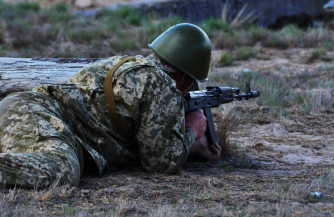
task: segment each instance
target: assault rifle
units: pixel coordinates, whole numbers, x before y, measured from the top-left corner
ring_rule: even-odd
[[[253,98],[261,96],[259,91],[250,91],[250,83],[246,81],[246,93],[241,93],[239,88],[224,87],[210,86],[206,87],[206,90],[194,91],[187,92],[184,96],[185,101],[186,99],[185,113],[194,111],[202,108],[207,119],[207,124],[206,135],[208,142],[211,146],[215,141],[219,146],[220,144],[219,140],[215,129],[211,111],[211,107],[217,107],[223,104],[229,103],[235,101],[240,101],[243,99],[247,100]]]

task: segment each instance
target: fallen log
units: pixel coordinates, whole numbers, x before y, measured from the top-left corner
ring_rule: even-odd
[[[10,58],[0,57],[0,99],[4,98],[8,94],[15,92],[31,90],[36,87],[43,84],[54,84],[65,83],[66,81],[83,67],[90,62],[93,62],[99,59],[89,59],[67,58]]]

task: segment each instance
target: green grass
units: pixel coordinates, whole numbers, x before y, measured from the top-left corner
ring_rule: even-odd
[[[215,168],[219,168],[224,170],[226,172],[230,172],[234,171],[238,168],[249,168],[252,164],[252,162],[245,153],[243,153],[233,157],[228,160],[223,159],[222,161],[218,161],[218,162],[219,163],[215,164]]]
[[[176,24],[186,21],[176,16],[164,18],[160,17],[156,14],[149,14],[145,16],[131,7],[121,7],[116,10],[102,9],[96,17],[82,17],[71,14],[69,6],[64,3],[57,3],[48,8],[41,8],[39,3],[27,1],[16,4],[10,4],[0,1],[0,43],[1,49],[0,56],[16,56],[27,57],[27,55],[34,55],[52,57],[62,55],[66,56],[91,57],[104,57],[117,54],[141,54],[142,48],[144,48],[167,29]],[[208,34],[212,43],[213,49],[222,49],[235,50],[235,56],[228,52],[222,54],[219,64],[223,66],[231,65],[234,59],[248,60],[256,55],[256,51],[252,47],[259,43],[265,47],[272,47],[285,49],[291,47],[314,47],[315,57],[319,56],[318,51],[322,50],[331,51],[334,45],[331,31],[323,28],[302,30],[291,24],[278,31],[272,31],[254,24],[239,26],[235,24],[224,22],[218,18],[210,18],[197,24]],[[69,45],[73,46],[68,54],[65,51]],[[323,61],[332,61],[328,59]]]
[[[141,13],[130,7],[126,6],[121,6],[123,7],[120,7],[116,10],[115,11],[105,8],[100,11],[98,15],[98,19],[102,21],[106,21],[110,23],[119,23],[126,27],[127,25],[138,26],[141,24],[142,18],[143,17]]]
[[[253,80],[252,85],[253,83],[253,90],[257,90],[261,92],[261,97],[258,98],[257,103],[258,105],[262,106],[281,107],[286,105],[287,101],[286,96],[289,91],[287,87],[286,87],[282,84],[277,84],[276,80],[273,78],[266,78],[262,77],[257,80],[259,81]]]
[[[51,10],[50,11],[50,12],[47,18],[51,24],[63,23],[62,24],[69,22],[71,18],[71,15],[67,12],[59,12]]]
[[[131,38],[127,39],[125,39],[116,41],[112,41],[110,42],[110,46],[117,51],[122,52],[128,50],[134,50],[139,49],[139,45],[137,43],[135,39]]]
[[[333,201],[333,199],[329,197],[324,197],[318,198],[314,196],[309,195],[298,202],[300,202],[300,203],[304,204],[313,203],[317,203],[321,202],[326,203],[332,203]]]
[[[221,168],[226,172],[231,172],[235,170],[236,170],[235,164],[234,166],[233,163],[228,161],[224,161],[222,162],[217,166],[220,168]]]
[[[333,41],[327,41],[323,43],[323,46],[326,50],[331,51],[333,50],[334,45]]]
[[[0,45],[5,43],[5,36],[4,32],[5,28],[3,25],[3,23],[2,25],[0,21]]]
[[[326,73],[327,77],[330,80],[326,80],[327,82],[325,82],[326,84],[329,81],[329,85],[328,88],[333,87],[332,81],[333,83],[334,79],[334,65],[332,64],[328,64],[326,65],[322,65],[317,68],[320,72],[322,72]]]
[[[48,42],[45,36],[45,32],[41,29],[36,26],[30,26],[29,22],[19,20],[15,20],[7,23],[9,24],[7,28],[7,29],[9,33],[11,36],[11,43],[14,49],[15,48],[26,48],[30,47],[34,48],[38,50],[41,47],[39,46],[48,45]]]
[[[71,47],[67,46],[65,47],[57,50],[52,53],[52,57],[57,58],[61,57],[66,58],[72,58],[77,57],[75,53]]]
[[[237,26],[227,22],[222,22],[222,20],[217,18],[212,18],[212,17],[207,20],[203,21],[198,24],[208,35],[210,37],[215,37],[219,36],[223,32],[228,33],[226,34],[230,37],[236,36],[237,34]]]
[[[237,73],[225,72],[223,71],[219,73],[212,73],[212,79],[210,79],[208,85],[228,86],[233,87],[240,87],[241,92],[245,92],[245,82],[250,82],[251,86],[251,90],[256,90],[261,93],[261,97],[253,99],[251,100],[254,101],[260,106],[282,107],[286,106],[289,101],[290,91],[289,84],[280,79],[276,76],[270,73],[265,76],[251,71],[246,71],[241,73]],[[238,78],[237,80],[234,78]]]
[[[69,39],[75,43],[82,44],[90,44],[96,37],[102,39],[106,39],[107,37],[107,33],[103,29],[99,27],[95,27],[90,29],[88,29],[84,27],[75,27],[77,28],[70,29],[67,34]]]
[[[78,212],[80,210],[80,206],[74,207],[72,208],[68,206],[70,205],[66,204],[62,204],[61,206],[62,210],[62,216],[75,216]]]
[[[68,12],[69,12],[69,8],[67,4],[65,3],[58,3],[54,4],[52,8],[59,13],[60,12],[65,12],[63,13]]]
[[[226,33],[230,36],[235,36],[236,34],[236,27],[229,23],[225,23],[221,21],[223,20],[216,18],[212,18],[212,17],[207,20],[203,21],[202,22],[198,24],[208,35],[210,37],[216,37],[222,34],[221,33],[221,32],[225,32]]]
[[[319,59],[321,56],[326,54],[326,50],[324,49],[320,49],[322,48],[318,49],[314,49],[312,53],[312,58],[317,59]]]
[[[233,57],[232,56],[229,52],[226,52],[222,54],[219,61],[219,64],[223,66],[227,66],[231,65],[233,61]]]
[[[218,30],[223,28],[223,24],[221,20],[216,18],[212,18],[212,17],[207,20],[202,22],[201,24],[200,22],[200,27],[204,30],[206,31],[204,32],[210,32],[214,30]]]
[[[240,146],[240,144],[236,142],[232,142],[231,144],[231,148],[234,149],[238,149]]]
[[[332,64],[328,64],[330,65],[322,65],[318,67],[318,70],[321,71],[329,72],[334,71],[334,65]]]
[[[116,52],[125,52],[129,50],[139,50],[138,39],[131,26],[139,25],[142,19],[140,14],[133,9],[126,7],[122,7],[115,11],[103,11],[97,19],[71,16],[68,6],[62,2],[54,5],[48,9],[40,9],[39,4],[26,2],[15,5],[0,2],[0,17],[5,22],[0,22],[0,44],[4,44],[8,35],[10,39],[6,45],[10,49],[1,50],[1,55],[7,55],[15,51],[15,56],[25,57],[28,55],[34,55],[42,56],[46,54],[52,57],[60,56],[67,57],[72,57],[76,55],[79,57],[103,57],[112,55]],[[67,47],[60,44],[69,44],[73,45],[70,53]],[[114,43],[113,48],[105,47]]]
[[[268,38],[264,39],[261,43],[264,47],[274,48],[281,49],[285,49],[289,48],[290,44],[289,43],[286,39],[280,37],[280,35],[276,33],[275,35],[275,33],[270,35],[269,34]]]
[[[267,29],[260,26],[254,25],[256,26],[252,26],[247,32],[247,33],[254,43],[255,42],[260,42],[264,40],[271,35],[271,34],[270,30]]]
[[[115,11],[115,15],[120,17],[126,19],[131,25],[138,26],[141,24],[141,20],[142,16],[139,12],[132,8],[130,7],[124,6]]]
[[[33,11],[35,12],[40,10],[40,6],[38,2],[31,2],[27,1],[25,2],[21,2],[17,3],[16,8],[20,10],[27,11]]]
[[[305,93],[297,92],[291,94],[291,101],[299,107],[299,108],[308,112],[318,112],[322,110],[331,110],[334,106],[334,100],[332,96],[321,92]]]
[[[295,38],[300,37],[304,35],[304,31],[296,26],[292,24],[291,24],[289,25],[288,25],[281,29],[280,32],[284,34],[282,35],[285,35],[285,37],[290,38]]]
[[[141,33],[141,38],[142,38],[141,42],[141,46],[146,47],[147,47],[147,44],[151,43],[160,35],[169,28],[173,26],[174,25],[184,22],[181,18],[176,16],[177,17],[171,17],[159,20],[158,22],[154,22],[150,20],[147,20],[143,25],[143,30]]]
[[[239,48],[238,47],[237,53],[236,55],[238,59],[243,60],[250,60],[248,59],[252,58],[256,56],[256,52],[254,48],[252,47],[243,46]]]
[[[323,111],[332,110],[334,107],[334,99],[331,94],[334,80],[334,66],[330,64],[320,66],[313,71],[302,74],[297,78],[292,79],[288,76],[282,78],[269,71],[261,74],[252,71],[232,72],[217,68],[210,74],[210,78],[206,85],[239,87],[242,93],[245,91],[245,82],[250,82],[252,91],[256,90],[260,92],[261,97],[250,100],[260,106],[270,107],[270,109],[261,111],[255,114],[260,116],[269,114],[274,118],[278,118],[287,116],[286,110],[292,106],[300,109],[308,113],[318,113]]]

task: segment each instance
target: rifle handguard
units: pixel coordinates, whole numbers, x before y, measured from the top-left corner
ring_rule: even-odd
[[[217,107],[223,104],[229,103],[236,100],[240,100],[244,99],[246,100],[260,96],[260,91],[250,91],[250,83],[246,82],[246,93],[240,93],[240,88],[225,87],[209,86],[205,89],[207,90],[193,91],[188,92],[183,96],[186,101],[185,112],[189,112],[209,107]]]
[[[185,113],[194,111],[199,109],[203,109],[204,114],[207,118],[207,127],[206,134],[209,144],[217,143],[220,146],[220,142],[216,133],[211,112],[211,107],[217,107],[223,104],[229,103],[233,101],[245,99],[246,100],[260,96],[260,91],[250,91],[250,83],[246,81],[246,93],[240,93],[240,89],[238,88],[225,87],[209,86],[204,90],[187,92],[184,96],[184,98],[186,101],[185,109]]]

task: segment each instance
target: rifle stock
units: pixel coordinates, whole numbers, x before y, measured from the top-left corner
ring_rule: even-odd
[[[215,128],[211,111],[211,107],[218,107],[222,104],[230,103],[237,100],[240,101],[243,99],[247,100],[253,98],[261,96],[259,91],[251,91],[249,82],[246,82],[246,93],[240,93],[240,89],[238,88],[225,87],[209,86],[204,90],[187,92],[184,96],[185,101],[186,99],[185,113],[191,112],[202,108],[207,119],[207,123],[206,136],[209,144],[217,143],[219,146],[220,144]]]

